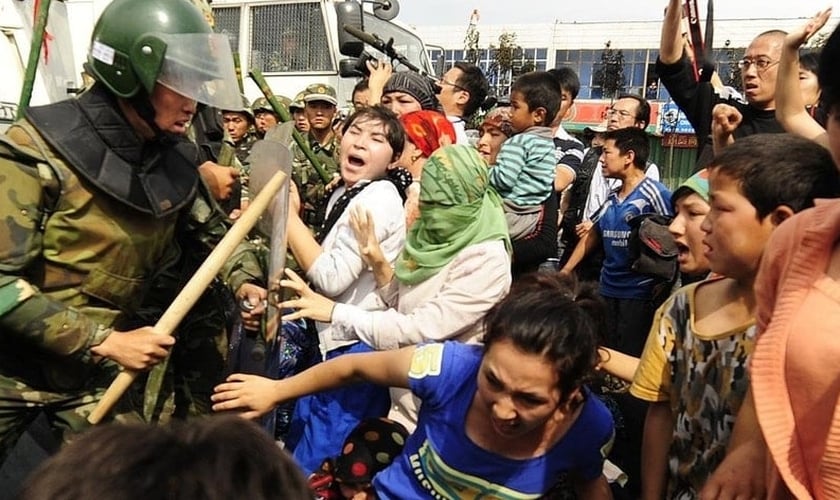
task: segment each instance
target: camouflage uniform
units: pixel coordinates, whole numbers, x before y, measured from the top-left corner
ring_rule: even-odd
[[[31,421],[43,410],[59,435],[87,427],[86,418],[120,368],[112,360],[95,360],[90,350],[115,330],[124,330],[130,316],[138,311],[159,269],[179,263],[176,235],[180,237],[194,196],[197,179],[192,146],[142,143],[103,90],[96,84],[79,98],[27,111],[27,119],[12,125],[0,142],[0,211],[5,221],[0,238],[0,460],[5,456]],[[109,189],[115,179],[123,179],[126,186],[140,171],[139,165],[145,165],[148,182],[161,190],[155,204],[149,198],[149,206],[137,204],[137,191],[126,188],[124,199]],[[231,262],[225,274],[232,288],[254,279]],[[123,400],[114,413],[117,419],[134,418]],[[121,169],[111,185],[102,180],[114,166]],[[144,190],[143,200],[157,191]],[[119,149],[110,146],[118,139]]]
[[[328,195],[326,191],[326,184],[312,165],[298,144],[294,143],[290,149],[293,156],[292,167],[292,178],[298,188],[301,197],[302,219],[311,229],[318,229],[324,221]],[[323,168],[330,177],[339,173],[337,164],[338,160],[339,140],[335,135],[323,146],[309,134],[307,138],[311,149],[322,162]]]

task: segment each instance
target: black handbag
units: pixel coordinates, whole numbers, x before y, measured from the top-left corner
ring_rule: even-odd
[[[649,276],[661,281],[672,281],[676,278],[678,269],[678,249],[674,239],[668,229],[671,218],[664,215],[653,213],[648,213],[633,217],[628,222],[631,228],[628,247],[630,257],[631,269],[635,272]]]

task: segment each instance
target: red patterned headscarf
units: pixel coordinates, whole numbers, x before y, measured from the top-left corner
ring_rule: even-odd
[[[405,130],[408,139],[427,157],[442,146],[453,144],[457,141],[453,126],[443,114],[428,110],[421,110],[402,115],[400,120]]]

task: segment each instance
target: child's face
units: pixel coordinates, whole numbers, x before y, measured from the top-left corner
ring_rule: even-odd
[[[684,275],[701,275],[709,272],[709,263],[704,254],[703,238],[705,233],[701,230],[701,226],[710,209],[709,204],[697,194],[693,192],[676,200],[675,205],[675,215],[668,229],[673,236],[679,250],[678,259],[680,270]]]
[[[601,164],[601,172],[604,177],[609,178],[623,178],[627,170],[627,165],[633,162],[631,157],[630,159],[629,153],[622,153],[616,145],[615,139],[609,139],[604,142],[602,153],[600,158]]]
[[[561,415],[560,405],[561,395],[558,386],[558,378],[555,366],[541,355],[525,353],[514,345],[510,340],[500,340],[492,345],[484,355],[477,378],[477,390],[475,404],[479,404],[482,413],[486,412],[490,422],[490,426],[500,439],[509,440],[532,436],[545,431],[546,425],[549,421]]]
[[[703,241],[706,257],[713,272],[737,279],[754,279],[760,257],[774,226],[771,215],[759,219],[756,209],[742,193],[738,182],[725,174],[719,174],[716,169],[712,169],[709,176],[710,190],[710,210],[701,226],[705,234]]]
[[[541,107],[535,110],[531,110],[525,101],[522,93],[518,91],[514,91],[511,95],[511,125],[514,131],[518,133],[536,125],[544,125],[544,111]],[[540,115],[540,110],[542,110],[542,118]]]
[[[558,112],[556,122],[561,122],[568,112],[574,102],[571,93],[567,90],[561,90],[561,100],[560,107]]]
[[[393,161],[393,149],[388,141],[386,127],[381,121],[362,116],[356,119],[348,128],[341,141],[339,150],[340,154],[341,175],[348,188],[354,185],[361,180],[373,180],[383,177],[386,171]]]
[[[496,157],[503,143],[508,138],[499,128],[491,125],[482,125],[480,128],[480,137],[476,146],[480,156],[486,160],[489,165],[495,164]]]

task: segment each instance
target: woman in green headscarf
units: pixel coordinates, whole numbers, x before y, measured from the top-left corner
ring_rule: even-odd
[[[482,333],[480,320],[488,310],[506,294],[510,286],[510,242],[500,198],[489,185],[487,167],[474,148],[463,144],[442,147],[430,156],[424,167],[420,188],[419,216],[407,235],[406,245],[393,271],[384,259],[376,241],[370,217],[363,210],[355,211],[351,218],[363,257],[372,268],[380,288],[380,296],[390,309],[378,311],[366,311],[351,305],[336,303],[312,291],[293,272],[283,285],[296,290],[301,298],[285,302],[282,306],[298,309],[288,319],[303,317],[332,322],[332,331],[343,339],[359,339],[378,350],[394,349],[430,341],[458,340],[466,342],[478,342]],[[409,391],[393,388],[391,417],[413,430],[416,424],[417,406]]]

